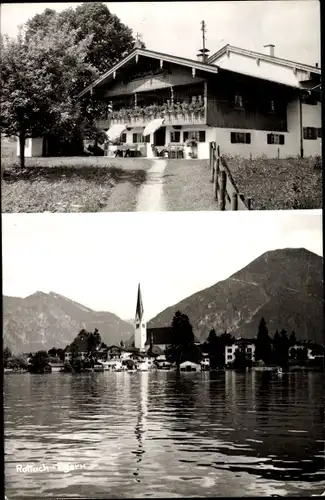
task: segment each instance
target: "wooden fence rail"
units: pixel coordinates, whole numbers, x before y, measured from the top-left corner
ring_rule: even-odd
[[[244,195],[240,193],[232,175],[226,160],[220,153],[220,147],[214,142],[210,142],[209,165],[211,172],[211,181],[214,186],[214,190],[215,198],[219,205],[219,210],[223,211],[228,210],[251,210],[251,198],[245,199]]]

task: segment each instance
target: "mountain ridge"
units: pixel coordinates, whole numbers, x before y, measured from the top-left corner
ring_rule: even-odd
[[[235,336],[252,337],[256,335],[259,321],[262,316],[266,319],[270,332],[284,328],[290,333],[294,329],[298,340],[309,340],[324,344],[324,324],[323,309],[324,301],[323,278],[323,257],[302,248],[286,248],[266,252],[229,277],[193,294],[166,308],[148,322],[148,328],[170,326],[174,312],[178,310],[188,315],[196,335],[200,341],[204,341],[213,327],[219,334],[226,330]],[[48,293],[38,291],[24,298],[3,296],[3,329],[4,345],[16,351],[32,351],[54,347],[63,348],[71,342],[82,328],[90,330],[97,327],[105,344],[115,344],[121,341],[129,342],[134,333],[133,326],[130,320],[123,320],[113,313],[102,311],[95,311],[58,293],[52,291]]]
[[[215,328],[218,333],[226,330],[236,336],[251,337],[256,335],[260,317],[264,316],[269,325],[270,332],[284,328],[290,332],[294,329],[299,340],[310,340],[320,343],[324,343],[323,296],[323,261],[322,257],[302,247],[278,249],[265,252],[243,268],[229,276],[230,277],[195,293],[175,304],[165,309],[148,322],[148,327],[161,327],[170,325],[174,313],[179,310],[187,314],[200,341],[205,341],[211,328]]]
[[[67,297],[52,291],[48,293],[38,291],[24,298],[18,297],[3,296],[3,343],[13,351],[25,352],[48,349],[52,347],[63,348],[70,344],[82,328],[92,331],[97,328],[101,335],[103,341],[108,344],[113,344],[127,339],[133,331],[133,327],[113,313],[93,310]]]

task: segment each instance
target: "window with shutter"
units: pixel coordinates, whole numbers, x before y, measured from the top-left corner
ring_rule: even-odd
[[[267,144],[273,144],[273,134],[267,134]]]
[[[199,142],[205,142],[205,131],[200,131],[199,134]]]
[[[189,133],[187,132],[183,132],[183,140],[185,143],[188,139]]]
[[[313,127],[304,127],[303,132],[303,138],[306,140],[315,140],[317,139],[318,133],[317,128]]]
[[[133,143],[136,143],[137,141],[137,134],[135,133],[133,133]]]
[[[175,143],[179,143],[180,141],[180,132],[178,131],[176,132],[171,132],[170,138],[171,142]]]
[[[231,132],[231,143],[237,143],[250,144],[251,142],[251,135],[250,133],[236,132]]]
[[[285,137],[282,133],[279,137],[280,141],[279,139],[279,144],[282,145],[286,144],[285,143]]]

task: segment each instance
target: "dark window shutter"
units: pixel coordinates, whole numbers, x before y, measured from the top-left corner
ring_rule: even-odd
[[[231,143],[236,143],[236,134],[235,132],[231,132]]]
[[[321,138],[322,136],[322,128],[318,128],[318,137]]]
[[[250,133],[246,133],[246,143],[249,144],[251,143],[251,135]]]
[[[199,142],[205,142],[205,131],[200,131],[199,134]]]
[[[312,128],[311,131],[312,131],[311,136],[312,139],[315,140],[317,139],[317,134],[318,136],[317,131],[317,129],[316,128]]]
[[[137,134],[135,133],[133,133],[133,143],[136,143],[137,141]]]
[[[176,132],[175,133],[175,142],[178,142],[179,144],[180,140],[180,132],[178,131]]]
[[[284,145],[285,143],[285,136],[281,134],[279,137],[279,143],[280,145]]]
[[[183,138],[184,142],[188,140],[188,137],[189,133],[187,132],[183,132]]]
[[[267,144],[272,144],[272,134],[267,134]]]

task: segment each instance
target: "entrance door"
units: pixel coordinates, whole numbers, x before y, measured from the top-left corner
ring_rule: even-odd
[[[157,146],[165,146],[166,138],[166,127],[160,127],[154,134],[154,145]]]

